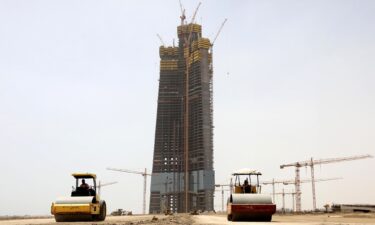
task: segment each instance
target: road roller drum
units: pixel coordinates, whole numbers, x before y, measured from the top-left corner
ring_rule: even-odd
[[[273,204],[271,196],[266,194],[261,194],[261,187],[259,183],[259,176],[262,174],[253,170],[243,169],[232,174],[235,180],[231,179],[231,193],[227,203],[227,216],[228,220],[233,221],[243,220],[250,221],[272,221],[272,216],[276,211],[276,206],[277,205]],[[253,176],[257,179],[252,179]],[[241,179],[243,180],[243,185],[241,180]]]
[[[106,205],[105,201],[100,199],[100,196],[96,192],[97,188],[96,183],[96,174],[80,173],[72,174],[76,180],[76,186],[74,187],[70,197],[61,197],[51,204],[51,214],[54,215],[56,222],[75,221],[104,221],[106,217]],[[87,179],[91,180],[92,184],[91,186],[86,183]],[[79,179],[82,182],[79,186]]]

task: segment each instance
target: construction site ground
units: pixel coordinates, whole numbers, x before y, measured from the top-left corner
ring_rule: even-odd
[[[109,225],[162,225],[164,224],[169,225],[176,224],[207,225],[236,224],[271,224],[268,222],[228,222],[225,214],[204,214],[198,215],[178,214],[170,216],[158,215],[144,215],[122,216],[108,216],[104,222],[74,222],[56,223],[53,218],[15,219],[10,219],[0,218],[0,225],[50,225],[54,224],[69,225],[94,225],[98,224]],[[375,214],[369,213],[334,214],[330,213],[331,214],[322,214],[284,215],[274,215],[271,223],[274,223],[280,225],[344,225],[375,224]]]

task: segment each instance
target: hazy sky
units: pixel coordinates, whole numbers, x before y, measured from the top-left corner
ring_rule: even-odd
[[[73,181],[70,174],[77,171],[97,173],[102,182],[119,181],[114,185],[103,188],[102,193],[110,211],[119,208],[141,213],[143,183],[142,176],[108,171],[106,166],[136,170],[151,169],[155,128],[159,71],[158,41],[157,32],[170,46],[177,37],[176,27],[179,23],[180,10],[178,0],[160,1],[80,1],[72,0],[56,1],[0,0],[0,200],[0,215],[49,214],[51,202],[57,197],[69,195]],[[263,179],[294,179],[294,168],[279,169],[280,164],[315,158],[326,158],[375,153],[375,2],[371,0],[333,1],[320,0],[270,1],[208,1],[203,1],[196,20],[203,25],[203,36],[212,39],[225,17],[228,21],[214,46],[214,163],[217,183],[226,183],[231,171],[244,167],[254,168],[263,172]],[[320,208],[326,203],[375,203],[375,159],[356,161],[319,166],[315,168],[317,178],[343,176],[343,180],[317,183],[317,204]],[[302,184],[302,209],[312,209],[311,184]],[[189,20],[198,1],[183,1]],[[216,209],[221,208],[220,191],[214,201]],[[301,178],[309,178],[310,170],[301,169]],[[287,207],[291,207],[291,198],[287,197]],[[269,193],[272,188],[265,186],[263,190]],[[290,185],[283,187],[288,191],[294,188]],[[280,208],[281,202],[279,197],[277,203]]]

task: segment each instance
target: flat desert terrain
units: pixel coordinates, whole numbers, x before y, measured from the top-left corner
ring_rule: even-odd
[[[261,225],[266,224],[289,225],[364,225],[375,224],[375,214],[367,213],[353,213],[351,214],[315,214],[293,215],[281,215],[277,214],[273,216],[272,222],[248,222],[244,221],[236,222],[228,222],[225,214],[206,214],[198,215],[178,214],[170,216],[158,215],[144,215],[122,216],[108,216],[106,220],[102,222],[72,222],[56,223],[53,218],[18,219],[14,219],[0,220],[0,225],[78,225],[143,225],[162,225],[164,224],[169,225],[173,224],[190,225],[212,225],[235,224],[245,225],[248,224],[254,225],[255,224]]]

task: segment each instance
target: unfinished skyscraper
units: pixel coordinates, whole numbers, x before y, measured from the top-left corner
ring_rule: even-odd
[[[202,26],[194,23],[185,24],[182,17],[181,25],[177,27],[178,41],[178,47],[171,47],[161,46],[159,50],[160,58],[160,74],[158,103],[151,184],[150,205],[150,213],[159,213],[168,210],[175,212],[186,212],[194,210],[213,211],[214,180],[213,159],[213,128],[212,87],[212,63],[211,44],[208,38],[202,38]]]

